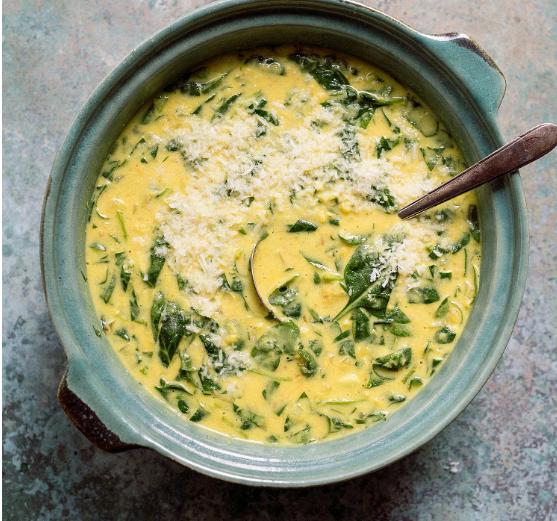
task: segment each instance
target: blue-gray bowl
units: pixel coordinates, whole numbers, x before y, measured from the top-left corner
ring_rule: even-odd
[[[41,235],[41,256],[44,286],[51,315],[67,355],[67,371],[60,387],[59,400],[72,420],[88,438],[105,450],[116,451],[145,446],[205,474],[240,483],[269,486],[305,486],[335,482],[376,470],[414,451],[448,425],[478,393],[502,355],[516,321],[526,279],[528,243],[526,207],[518,173],[477,190],[482,232],[482,274],[478,297],[466,327],[451,356],[433,380],[412,401],[386,421],[364,431],[334,441],[297,448],[256,445],[216,435],[182,420],[152,397],[127,372],[105,338],[98,338],[92,326],[96,318],[88,288],[83,279],[87,205],[104,159],[115,139],[144,102],[179,76],[211,58],[233,50],[288,43],[307,44],[338,50],[366,60],[386,70],[430,105],[452,133],[469,165],[504,144],[496,116],[505,88],[504,77],[488,55],[467,36],[453,33],[435,36],[422,34],[378,11],[353,2],[332,0],[228,0],[202,8],[167,27],[136,48],[100,85],[80,111],[54,162],[45,197]]]

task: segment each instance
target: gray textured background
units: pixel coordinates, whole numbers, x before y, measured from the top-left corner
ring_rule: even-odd
[[[111,456],[95,448],[74,427],[56,402],[56,390],[64,369],[64,354],[49,317],[42,292],[39,269],[39,228],[42,199],[54,155],[82,103],[102,79],[138,42],[204,2],[168,0],[91,1],[83,0],[13,0],[3,5],[3,514],[5,520],[249,519],[500,520],[521,519],[538,520],[557,519],[557,240],[557,152],[522,170],[530,218],[530,270],[524,300],[514,334],[500,363],[481,393],[455,422],[417,452],[379,472],[340,484],[301,490],[265,490],[229,484],[197,474],[144,449]],[[509,86],[501,110],[501,125],[508,139],[543,121],[557,122],[557,0],[444,0],[366,2],[425,32],[436,33],[455,31],[469,33],[488,51],[505,74]]]

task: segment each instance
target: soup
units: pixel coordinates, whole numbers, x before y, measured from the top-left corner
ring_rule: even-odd
[[[90,202],[86,241],[87,282],[99,319],[98,336],[105,335],[127,369],[153,395],[187,421],[224,435],[253,442],[294,445],[326,440],[353,433],[385,419],[414,397],[440,368],[460,337],[478,290],[480,259],[480,233],[474,193],[466,194],[406,222],[396,216],[398,209],[460,172],[465,167],[453,140],[430,110],[388,74],[361,60],[320,49],[285,46],[226,55],[209,63],[169,87],[139,111],[115,143],[105,163]]]

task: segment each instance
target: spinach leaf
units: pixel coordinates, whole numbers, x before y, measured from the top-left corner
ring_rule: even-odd
[[[262,391],[262,395],[265,400],[269,401],[272,396],[276,391],[280,385],[280,381],[272,380],[267,384],[266,388]]]
[[[189,412],[189,407],[186,401],[182,399],[179,399],[177,403],[178,408],[180,411],[181,412],[185,414]]]
[[[315,340],[311,340],[309,341],[309,345],[311,349],[316,356],[320,355],[323,349],[323,342],[317,339]]]
[[[297,274],[288,281],[273,291],[269,297],[268,302],[273,306],[282,307],[282,311],[285,316],[292,318],[300,318],[301,314],[302,306],[298,300],[299,294],[297,290],[288,288],[288,284],[298,278]]]
[[[161,292],[157,292],[154,297],[150,315],[151,319],[151,328],[153,333],[154,341],[156,342],[158,338],[159,330],[159,326],[162,314],[166,304],[165,298]]]
[[[244,303],[244,306],[247,311],[251,310],[250,309],[243,292],[244,287],[242,282],[237,276],[233,276],[233,279],[231,284],[230,285],[230,289],[234,292],[239,293]]]
[[[167,253],[170,246],[165,240],[163,235],[157,235],[154,239],[154,241],[150,249],[150,264],[147,272],[146,283],[154,288],[165,262]]]
[[[116,161],[111,161],[109,164],[109,169],[106,171],[102,173],[102,176],[106,178],[110,181],[113,181],[114,173],[115,170],[123,166],[127,163],[127,160],[122,161],[118,160],[114,160]],[[107,185],[103,185],[103,189],[101,190],[101,194],[102,192]],[[98,195],[100,196],[100,192]],[[98,196],[97,199],[98,201]]]
[[[268,122],[274,124],[272,125],[278,126],[279,122],[278,118],[273,114],[263,109],[267,102],[265,99],[261,99],[257,105],[253,104],[254,103],[250,104],[247,110],[249,114],[255,114],[259,116]]]
[[[220,373],[224,368],[226,364],[226,355],[223,349],[217,346],[210,340],[209,336],[204,334],[200,334],[199,337],[204,346],[207,353],[213,362],[213,365],[217,373]]]
[[[400,136],[396,139],[391,140],[386,138],[387,137],[382,136],[379,142],[376,146],[376,154],[378,159],[380,158],[383,151],[391,151],[394,147],[400,143],[401,139]]]
[[[452,343],[456,337],[456,333],[448,326],[444,326],[438,330],[435,334],[434,339],[436,343],[441,344],[445,344]]]
[[[353,235],[349,234],[342,236],[344,235],[339,234],[339,238],[345,242],[350,245],[359,245],[365,243],[370,236],[371,235]]]
[[[208,376],[208,372],[206,367],[202,366],[198,373],[199,378],[201,383],[203,394],[209,394],[213,391],[217,391],[222,388],[213,380]]]
[[[411,361],[412,357],[412,349],[409,347],[407,347],[381,357],[376,358],[374,365],[377,365],[385,369],[397,371],[404,367],[408,367]]]
[[[332,271],[326,266],[322,263],[309,257],[302,253],[301,254],[305,260],[315,267],[321,270],[328,271]]]
[[[358,308],[353,312],[351,317],[352,323],[352,331],[353,337],[355,342],[359,342],[366,339],[370,336],[370,321],[369,316],[365,310]]]
[[[103,245],[99,243],[93,243],[89,246],[92,250],[93,249],[101,251],[106,251],[106,247]]]
[[[434,315],[434,318],[442,318],[446,316],[448,314],[450,305],[449,304],[448,297],[446,297],[442,302],[438,309],[436,311]]]
[[[355,344],[353,340],[349,339],[344,341],[339,344],[339,353],[340,355],[344,355],[346,354],[355,359],[356,358],[355,349]]]
[[[203,420],[209,413],[207,411],[200,407],[190,418],[191,423],[192,422],[199,422]]]
[[[264,57],[260,55],[253,55],[246,59],[245,64],[255,64],[269,72],[279,75],[284,75],[285,71],[284,67],[281,63],[274,59],[270,57]]]
[[[236,93],[231,96],[227,99],[223,100],[220,106],[216,109],[215,113],[212,118],[211,121],[222,118],[228,111],[230,107],[241,95],[241,93]]]
[[[331,417],[324,415],[327,419],[329,424],[329,434],[334,433],[340,431],[344,429],[353,429],[353,425],[349,424],[351,423],[346,423],[341,420],[337,418]]]
[[[379,255],[368,245],[361,245],[357,249],[345,267],[344,276],[345,283],[348,290],[349,301],[333,320],[337,320],[348,312],[358,307],[365,308],[374,316],[383,317],[385,313],[392,291],[398,276],[397,272],[387,268],[380,259]]]
[[[320,86],[326,90],[332,90],[336,91],[344,89],[349,84],[348,80],[340,70],[340,67],[331,64],[323,63],[319,57],[314,55],[309,55],[297,53],[289,55],[289,59],[297,63],[302,71],[310,74]]]
[[[394,196],[392,196],[388,188],[382,189],[372,186],[370,192],[366,197],[367,200],[374,203],[380,207],[385,213],[390,214],[394,213],[398,211],[398,206],[395,201]]]
[[[137,301],[137,297],[133,288],[132,289],[131,293],[130,306],[130,312],[131,320],[135,322],[142,323],[144,323],[142,321],[138,320],[138,319],[140,312],[140,308]]]
[[[359,424],[374,423],[379,421],[383,421],[387,419],[387,414],[384,412],[378,411],[380,412],[369,413],[371,414],[365,415],[364,415],[360,418],[355,420],[355,423]]]
[[[116,330],[114,334],[125,340],[129,342],[130,341],[130,337],[126,329],[125,328],[121,328],[117,330]]]
[[[295,223],[291,225],[287,225],[287,231],[290,233],[309,232],[313,232],[317,230],[318,226],[310,222],[303,219],[298,219]]]
[[[375,324],[393,324],[391,323],[405,324],[410,323],[410,319],[401,311],[397,303],[392,310],[386,312],[383,318],[379,320],[375,321]]]
[[[460,239],[453,244],[452,251],[453,253],[457,253],[459,251],[464,247],[469,244],[471,235],[469,234],[471,233],[465,233]]]
[[[436,260],[442,256],[443,255],[450,252],[452,250],[441,247],[439,244],[436,244],[431,250],[429,254],[429,257],[434,260]]]
[[[390,329],[390,332],[394,335],[400,337],[408,337],[412,336],[412,334],[408,329],[406,326],[395,324],[394,323]]]
[[[311,440],[310,434],[311,428],[308,424],[305,428],[295,433],[293,433],[288,436],[290,440],[294,443],[305,444],[310,442]]]
[[[281,356],[283,353],[294,356],[296,352],[295,350],[300,342],[300,331],[297,325],[291,321],[286,321],[278,324],[269,329],[257,342],[250,354],[260,366],[271,371],[275,371],[280,363]]]
[[[161,324],[159,335],[159,357],[164,366],[168,367],[174,355],[183,336],[192,336],[193,334],[185,328],[191,322],[191,318],[184,313],[179,304],[172,302],[168,302],[166,306],[160,322]]]
[[[159,382],[159,386],[155,386],[155,389],[166,399],[168,399],[167,396],[170,391],[176,391],[185,393],[191,396],[191,394],[182,384],[178,383],[170,383],[162,377]]]
[[[131,259],[126,259],[124,252],[119,252],[115,254],[116,260],[116,266],[120,267],[120,278],[122,286],[124,292],[126,292],[132,275],[133,274],[134,264]]]
[[[180,89],[181,92],[190,96],[201,96],[201,94],[204,94],[214,90],[221,85],[222,81],[227,75],[229,73],[226,73],[209,81],[204,83],[198,82],[189,82],[184,84]]]
[[[242,422],[240,429],[242,430],[246,430],[250,429],[254,426],[265,429],[265,423],[263,417],[254,413],[248,409],[241,409],[235,404],[233,404],[233,409],[235,413],[239,416]]]
[[[406,399],[407,398],[403,395],[393,394],[393,395],[389,397],[389,401],[394,404],[395,403],[401,403],[405,401]]]
[[[481,235],[479,225],[478,213],[476,205],[470,205],[468,209],[468,219],[467,217],[469,227],[471,231],[471,234],[476,243],[480,243]]]
[[[436,289],[431,287],[426,286],[419,288],[413,288],[408,291],[406,295],[409,303],[418,304],[428,304],[436,302],[440,300],[440,296]]]
[[[180,362],[181,362],[179,371],[177,379],[183,379],[187,381],[197,388],[198,386],[196,382],[194,381],[193,374],[197,372],[192,363],[191,358],[185,351],[180,358]]]
[[[311,353],[300,346],[298,349],[299,361],[300,370],[304,376],[309,377],[313,376],[319,368],[319,366]]]
[[[101,299],[106,303],[108,303],[112,295],[116,285],[116,275],[117,274],[113,273],[111,278],[104,288],[100,296]]]

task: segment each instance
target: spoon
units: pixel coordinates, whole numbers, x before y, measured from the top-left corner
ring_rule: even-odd
[[[402,219],[408,219],[442,203],[508,173],[512,172],[542,157],[552,150],[557,144],[557,125],[549,123],[544,123],[529,130],[497,150],[445,183],[401,209],[397,215]]]
[[[250,260],[250,269],[252,281],[256,294],[264,308],[269,312],[269,317],[273,317],[275,319],[279,322],[283,322],[285,320],[278,316],[272,309],[266,300],[262,296],[259,291],[255,280],[254,267],[254,259],[256,251],[258,246],[261,242],[260,239],[254,246],[252,252]]]

